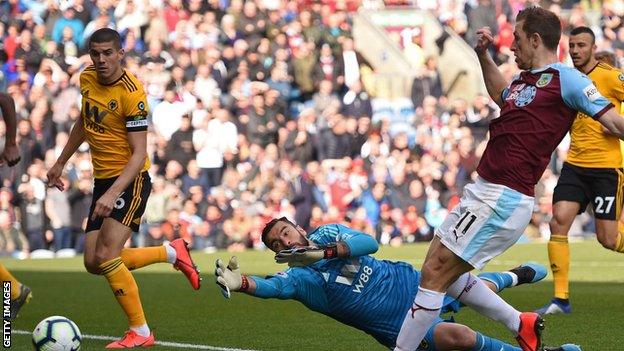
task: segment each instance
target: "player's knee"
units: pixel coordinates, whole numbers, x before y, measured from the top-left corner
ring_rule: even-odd
[[[100,274],[100,269],[101,265],[109,261],[115,257],[110,250],[104,247],[102,248],[98,248],[90,261],[89,266],[87,269],[90,273],[96,274]]]
[[[100,271],[99,265],[95,263],[96,262],[92,259],[89,259],[86,257],[85,256],[84,265],[87,271],[88,272],[92,274],[99,275]]]
[[[468,327],[463,325],[455,325],[454,328],[448,331],[448,337],[452,345],[452,349],[465,350],[471,350],[475,346],[476,340],[476,336],[474,331]]]
[[[597,238],[600,244],[605,248],[611,250],[615,250],[616,246],[616,238],[614,238],[608,235],[603,235],[597,234]]]

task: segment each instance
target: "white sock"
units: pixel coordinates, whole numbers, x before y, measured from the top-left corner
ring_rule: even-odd
[[[177,258],[177,254],[175,250],[169,243],[163,245],[165,246],[167,253],[167,261],[172,264],[175,263],[175,262]]]
[[[445,294],[440,292],[425,289],[419,286],[412,306],[408,312],[404,320],[399,334],[397,338],[395,351],[409,351],[416,350],[424,337],[436,318],[439,316]]]
[[[465,273],[448,287],[447,294],[457,299],[481,314],[486,316],[507,326],[507,328],[516,335],[520,326],[520,312],[515,309],[494,292],[480,279],[470,273]]]
[[[150,330],[147,324],[143,324],[143,325],[132,327],[129,329],[135,332],[139,335],[144,337],[148,337],[150,334]]]
[[[518,283],[518,278],[517,274],[514,273],[510,271],[506,271],[508,272],[503,272],[503,274],[505,274],[509,275],[512,279],[512,287],[517,285]]]

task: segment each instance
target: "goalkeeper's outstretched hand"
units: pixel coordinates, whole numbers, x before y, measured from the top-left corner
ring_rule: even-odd
[[[291,267],[296,267],[307,266],[325,258],[332,258],[336,257],[336,246],[334,245],[323,248],[312,246],[295,248],[279,251],[275,256],[276,263],[286,263]]]
[[[231,291],[240,291],[243,283],[243,277],[241,273],[238,265],[237,258],[234,256],[230,259],[227,268],[221,259],[217,259],[215,263],[216,267],[215,272],[216,284],[220,287],[222,295],[226,298],[230,298],[231,294]]]

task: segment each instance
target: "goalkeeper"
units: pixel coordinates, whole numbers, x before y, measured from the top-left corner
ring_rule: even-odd
[[[407,263],[378,260],[368,255],[377,251],[378,245],[375,239],[368,235],[338,224],[323,225],[308,235],[303,229],[283,217],[271,220],[263,229],[262,240],[268,248],[277,253],[276,258],[277,263],[288,263],[290,268],[274,276],[264,278],[241,275],[235,256],[231,259],[227,267],[221,260],[217,260],[215,274],[224,295],[229,298],[232,290],[263,298],[293,299],[301,302],[310,309],[326,315],[369,334],[382,344],[390,348],[394,347],[406,312],[411,308],[420,273]],[[480,334],[461,324],[448,323],[439,318],[430,329],[418,350],[470,350],[521,351],[519,348]],[[546,269],[541,265],[527,264],[504,273],[485,273],[480,276],[496,292],[505,288],[526,283],[533,283],[546,277]],[[459,302],[448,297],[442,312],[459,311]],[[576,346],[568,344],[561,347],[543,349],[565,351],[581,350]],[[467,281],[465,290],[472,287],[471,281]]]

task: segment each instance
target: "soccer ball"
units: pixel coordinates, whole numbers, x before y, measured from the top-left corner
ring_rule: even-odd
[[[61,316],[51,316],[41,321],[34,330],[32,336],[33,345],[37,351],[76,351],[80,349],[82,337],[80,332],[76,324],[68,318]]]

